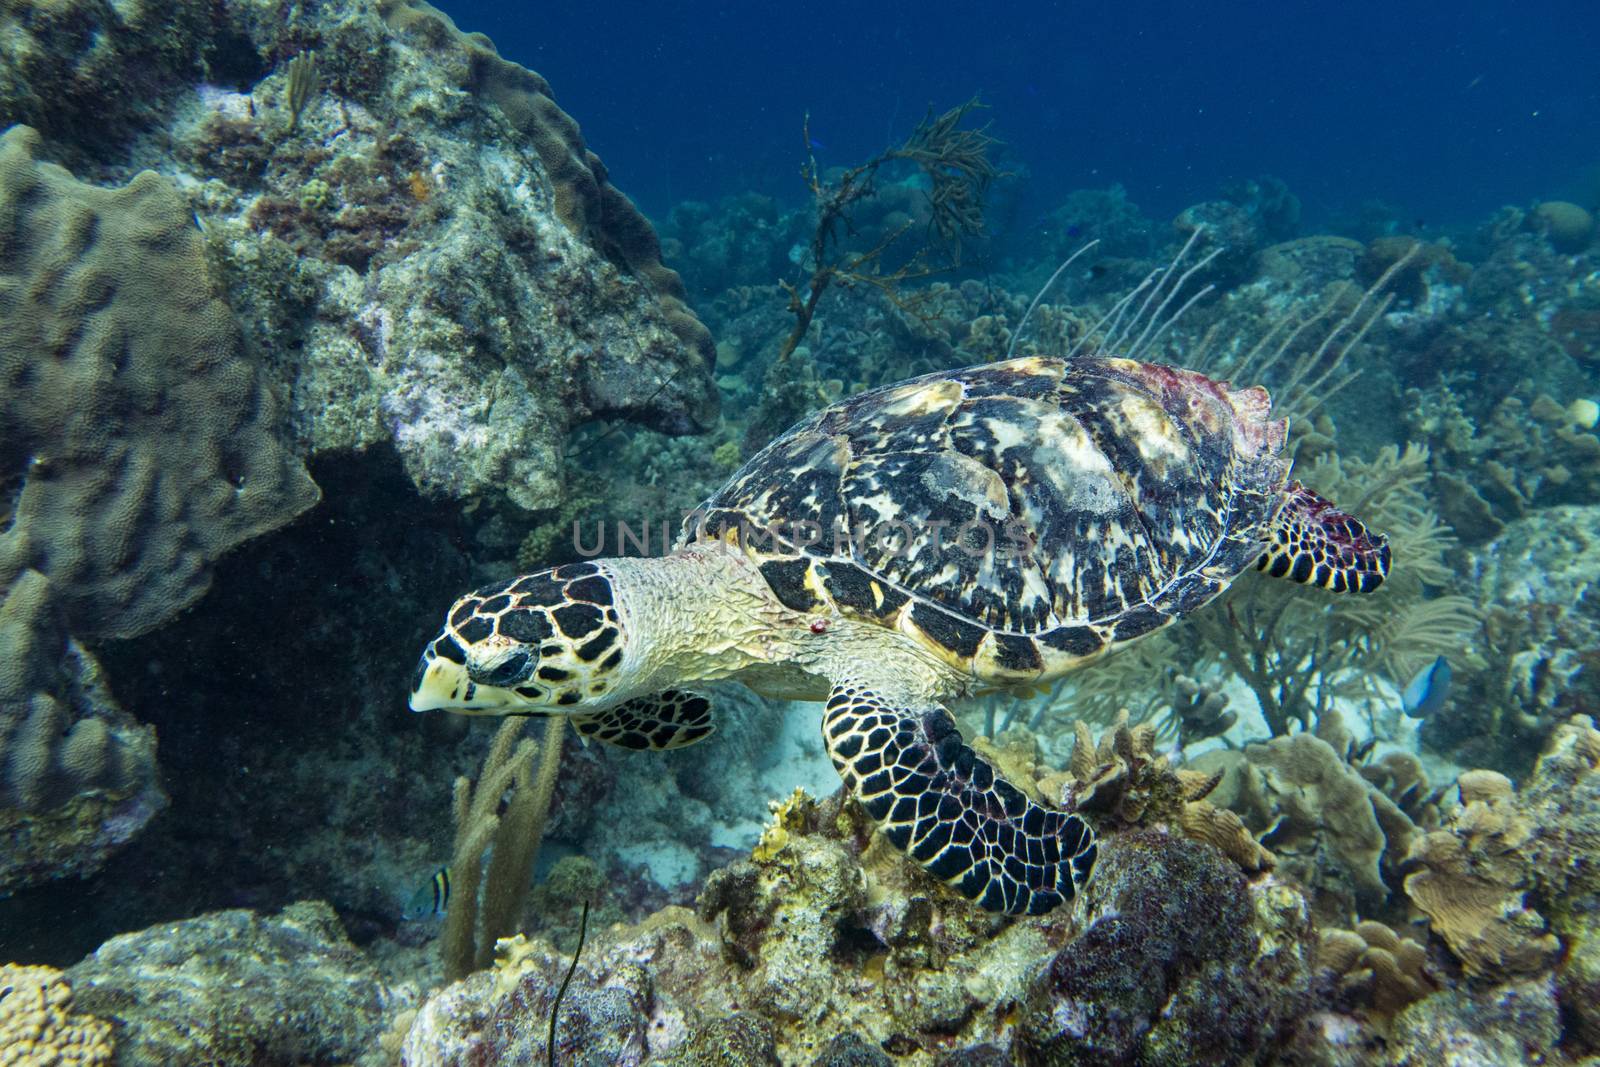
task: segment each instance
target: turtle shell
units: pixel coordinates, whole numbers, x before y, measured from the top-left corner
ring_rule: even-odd
[[[1211,599],[1259,557],[1288,478],[1283,422],[1270,421],[1265,389],[1236,390],[1194,372],[1114,358],[1025,358],[929,375],[857,395],[811,415],[758,453],[685,523],[684,540],[736,534],[755,555],[779,599],[800,612],[828,607],[900,629],[923,640],[953,663],[993,677],[1019,680],[1053,673],[1165,624]]]

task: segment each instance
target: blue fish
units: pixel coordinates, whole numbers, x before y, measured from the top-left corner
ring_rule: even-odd
[[[1451,669],[1445,657],[1439,656],[1436,660],[1422,669],[1406,686],[1402,692],[1402,705],[1406,714],[1415,718],[1424,718],[1438,711],[1443,705],[1449,693],[1452,674]]]
[[[448,907],[451,890],[451,872],[449,866],[443,866],[433,873],[428,880],[416,890],[408,900],[402,913],[402,918],[408,922],[443,915]]]

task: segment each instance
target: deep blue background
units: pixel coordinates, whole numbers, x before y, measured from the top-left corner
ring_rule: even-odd
[[[1158,218],[1212,195],[1228,179],[1271,173],[1286,180],[1314,220],[1378,197],[1431,224],[1479,219],[1500,205],[1559,195],[1593,202],[1600,189],[1600,0],[1304,2],[853,4],[831,0],[767,3],[555,4],[444,0],[461,28],[488,33],[504,55],[542,73],[622,188],[654,214],[676,201],[750,189],[798,199],[802,114],[809,109],[822,163],[855,163],[908,133],[930,103],[942,109],[981,91],[997,133],[1029,171],[1025,196],[1042,212],[1071,188],[1122,183],[1141,207]]]

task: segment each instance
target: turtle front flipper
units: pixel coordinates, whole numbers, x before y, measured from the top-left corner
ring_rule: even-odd
[[[1337,592],[1371,592],[1379,588],[1386,576],[1392,559],[1388,540],[1296,480],[1285,489],[1287,499],[1270,527],[1268,545],[1257,563],[1257,570]]]
[[[703,740],[714,732],[710,701],[700,694],[681,690],[668,690],[648,696],[632,699],[598,713],[574,715],[571,720],[580,735],[632,750],[661,750],[682,748]]]
[[[1093,833],[1080,817],[1038,805],[1001,777],[964,742],[950,713],[941,706],[899,707],[860,683],[846,682],[832,688],[822,731],[830,758],[855,797],[879,824],[886,837],[929,871],[986,909],[1014,914],[1042,914],[1071,898],[1089,875],[1097,853]]]

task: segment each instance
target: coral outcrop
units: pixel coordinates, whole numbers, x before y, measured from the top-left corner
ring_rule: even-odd
[[[95,658],[66,632],[45,576],[29,569],[0,598],[0,835],[7,844],[0,852],[0,897],[17,888],[56,877],[89,875],[99,868],[112,852],[128,842],[168,802],[157,777],[154,729],[137,723],[114,701]]]
[[[19,126],[0,138],[0,213],[6,236],[0,247],[0,482],[8,492],[9,525],[0,536],[0,589],[29,567],[44,574],[76,634],[125,638],[150,630],[196,600],[208,586],[213,561],[240,542],[281,525],[315,503],[318,492],[296,458],[275,440],[276,405],[247,354],[187,198],[166,178],[145,172],[120,189],[82,184],[60,167],[36,161],[42,144],[36,132]]]
[[[1125,712],[1096,742],[1086,722],[1075,723],[1076,740],[1068,770],[1063,774],[1045,774],[1038,784],[1046,796],[1097,817],[1102,829],[1166,825],[1191,838],[1214,846],[1245,872],[1254,873],[1273,868],[1276,858],[1254,838],[1237,814],[1206,799],[1224,778],[1223,772],[1171,767],[1169,760],[1156,752],[1156,731],[1146,722],[1130,728]],[[1015,780],[1028,781],[1033,775],[1014,775]]]
[[[1457,676],[1458,699],[1454,714],[1426,724],[1423,736],[1429,743],[1463,762],[1517,776],[1524,775],[1552,732],[1563,720],[1600,702],[1600,671],[1596,671],[1594,653],[1600,642],[1600,507],[1570,505],[1549,507],[1507,525],[1501,535],[1471,552],[1469,575],[1485,608],[1481,638],[1482,664],[1463,662]]]
[[[1367,1006],[1378,1015],[1389,1016],[1435,991],[1436,985],[1426,970],[1426,950],[1423,944],[1379,922],[1367,920],[1356,923],[1355,930],[1327,929],[1320,931],[1316,956],[1318,971],[1336,981],[1339,999]]]
[[[1045,971],[1033,982],[1022,1008],[1018,1042],[1021,1063],[1043,1067],[1098,1064],[1222,1065],[1257,1062],[1301,1008],[1309,989],[1314,941],[1304,897],[1270,877],[1253,884],[1211,847],[1155,831],[1140,831],[1106,840],[1083,906],[1088,928],[1056,954]]]
[[[273,395],[246,351],[186,197],[167,179],[145,171],[120,188],[96,188],[39,159],[40,137],[20,126],[0,136],[0,517],[0,627],[8,648],[0,669],[0,817],[15,844],[0,859],[0,891],[60,875],[89,873],[166,803],[155,777],[154,737],[117,708],[80,638],[128,637],[150,631],[196,601],[209,586],[215,560],[242,542],[283,524],[315,503],[318,491],[296,457],[278,441]]]
[[[320,902],[301,902],[271,917],[244,910],[218,912],[115,937],[67,972],[79,1007],[112,1022],[117,1036],[118,1064],[128,1067],[198,1067],[275,1063],[371,1065],[384,1063],[377,1040],[387,1011],[398,1006],[371,966],[347,939],[333,911]]]
[[[1558,937],[1566,921],[1586,933],[1589,902],[1600,889],[1600,871],[1592,860],[1600,851],[1600,736],[1587,717],[1576,717],[1557,729],[1528,782],[1520,790],[1498,773],[1478,771],[1463,775],[1457,786],[1460,802],[1447,810],[1442,826],[1414,842],[1406,861],[1405,890],[1470,974],[1500,979],[1546,971],[1562,948]],[[1550,925],[1533,907],[1528,894],[1549,903]]]
[[[595,416],[633,419],[673,433],[702,431],[716,415],[710,336],[685,306],[678,276],[662,264],[655,232],[610,177],[541,77],[499,57],[486,37],[460,32],[443,13],[419,1],[296,9],[291,18],[263,0],[125,10],[93,3],[26,3],[9,20],[5,47],[15,61],[0,84],[0,113],[37,118],[53,151],[110,180],[134,161],[160,167],[187,186],[249,338],[283,386],[294,443],[311,454],[393,442],[418,486],[445,498],[507,495],[526,509],[555,506],[562,493],[560,458],[569,428]]]

